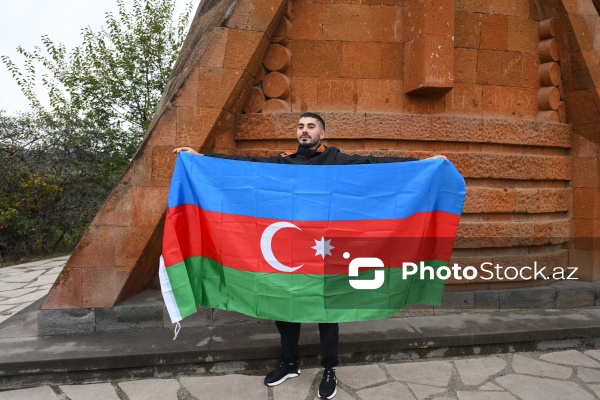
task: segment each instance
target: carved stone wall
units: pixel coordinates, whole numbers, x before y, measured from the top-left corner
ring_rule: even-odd
[[[108,307],[148,287],[156,273],[168,183],[174,162],[171,149],[184,144],[201,150],[250,155],[271,155],[295,147],[294,132],[300,111],[322,112],[327,122],[327,143],[358,154],[407,155],[422,158],[441,153],[447,155],[467,180],[467,198],[453,259],[478,266],[483,260],[524,266],[535,260],[549,265],[578,266],[580,279],[600,280],[600,146],[600,18],[593,0],[207,0],[202,3],[151,126],[134,160],[103,206],[43,304],[44,308]],[[449,282],[448,290],[522,287],[536,282],[480,282]]]

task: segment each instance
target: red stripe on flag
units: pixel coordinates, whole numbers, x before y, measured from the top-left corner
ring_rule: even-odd
[[[353,258],[370,256],[384,259],[386,266],[401,267],[399,260],[414,262],[421,260],[449,260],[459,219],[457,215],[444,212],[419,213],[404,219],[388,220],[334,221],[282,221],[219,213],[204,210],[194,205],[182,205],[167,210],[163,243],[163,255],[167,268],[194,256],[208,257],[227,267],[252,272],[275,273],[280,272],[264,258],[271,248],[275,262],[286,267],[302,267],[291,273],[312,274],[324,274],[324,258],[313,247],[328,240],[334,248],[330,250],[332,259],[340,260],[339,271],[328,269],[327,273],[347,273],[348,261],[343,261],[342,254],[349,251]],[[269,226],[273,238],[261,237]],[[357,246],[349,246],[349,238],[357,238]],[[372,243],[380,243],[383,249],[379,249]],[[336,246],[336,241],[344,246]],[[362,238],[367,241],[361,244]]]

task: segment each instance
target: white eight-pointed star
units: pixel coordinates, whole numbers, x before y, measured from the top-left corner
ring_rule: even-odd
[[[323,236],[320,241],[315,239],[314,240],[316,244],[314,245],[316,246],[310,247],[316,250],[316,252],[315,256],[321,255],[323,259],[324,259],[326,255],[332,256],[331,255],[331,250],[335,248],[335,247],[330,245],[331,239],[327,240],[325,240]]]

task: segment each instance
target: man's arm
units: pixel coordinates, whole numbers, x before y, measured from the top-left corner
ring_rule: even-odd
[[[196,155],[213,157],[218,158],[236,160],[242,161],[259,162],[274,163],[278,162],[278,156],[267,157],[251,156],[243,156],[223,154],[218,153],[204,154],[200,153],[189,147],[180,147],[173,150],[174,155],[180,152],[185,152]]]
[[[414,161],[418,161],[421,159],[410,157],[404,157],[382,156],[381,157],[375,156],[363,156],[355,154],[351,155],[340,153],[337,155],[340,157],[343,164],[367,164],[384,163],[399,162]],[[435,155],[426,159],[448,159],[442,155]]]

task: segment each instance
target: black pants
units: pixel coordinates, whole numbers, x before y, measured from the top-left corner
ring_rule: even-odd
[[[338,354],[339,332],[339,327],[337,323],[319,323],[320,339],[322,354],[321,365],[326,368],[332,368],[338,365]],[[298,358],[298,343],[300,334],[301,324],[299,323],[276,321],[275,324],[281,336],[281,346],[282,352],[281,357],[281,361],[292,363],[296,363]]]

